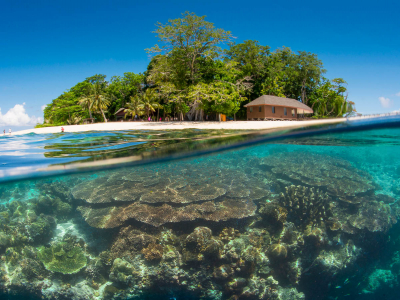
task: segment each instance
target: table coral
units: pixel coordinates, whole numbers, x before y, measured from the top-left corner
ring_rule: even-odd
[[[111,206],[104,208],[93,208],[89,206],[80,206],[78,209],[88,224],[94,227],[101,228],[112,228],[120,226],[127,220],[132,219],[155,226],[160,226],[166,223],[176,223],[184,221],[192,221],[197,219],[201,219],[218,222],[236,218],[238,219],[253,216],[257,208],[253,201],[247,200],[228,199],[218,202],[209,201],[199,204],[192,204],[181,207],[172,206],[167,204],[156,206],[135,202],[126,206]]]
[[[300,184],[318,187],[324,187],[330,195],[342,197],[352,197],[363,193],[372,192],[377,186],[373,184],[371,175],[354,167],[347,161],[333,157],[307,152],[291,152],[289,153],[281,153],[268,156],[261,161],[261,165],[271,169],[271,171],[283,178],[287,178],[294,184]]]
[[[138,167],[133,170],[119,170],[112,173],[102,172],[97,177],[89,178],[71,188],[74,198],[83,200],[87,203],[77,208],[91,226],[101,228],[110,228],[120,226],[127,220],[132,219],[155,226],[171,223],[201,219],[217,222],[235,218],[243,218],[255,215],[256,206],[253,201],[266,197],[270,194],[269,187],[257,173],[243,173],[241,169],[228,167],[217,160],[203,162],[200,168],[193,172],[193,165],[185,162],[173,162],[166,168],[163,164],[144,167]],[[101,207],[95,206],[101,203]],[[143,178],[139,175],[143,173]]]

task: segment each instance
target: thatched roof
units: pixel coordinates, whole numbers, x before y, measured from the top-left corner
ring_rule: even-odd
[[[126,108],[121,108],[113,115],[116,115],[122,111],[126,110],[124,109]]]
[[[299,101],[294,99],[286,98],[279,97],[270,95],[263,95],[247,104],[243,107],[254,106],[266,105],[281,106],[296,108],[302,110],[306,113],[313,113],[313,111],[310,107]]]

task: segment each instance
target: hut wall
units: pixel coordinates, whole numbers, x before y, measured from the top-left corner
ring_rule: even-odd
[[[247,118],[249,119],[258,118],[262,119],[266,117],[266,106],[264,105],[260,105],[262,106],[253,106],[247,107]],[[259,111],[259,107],[261,107],[261,112]],[[252,113],[251,111],[250,107],[251,109],[252,107]]]
[[[262,105],[261,108],[261,112],[259,112],[259,106],[251,106],[247,107],[247,119],[260,119],[267,118],[271,119],[275,118],[284,119],[297,119],[297,110],[296,108],[286,107],[287,113],[286,117],[284,114],[284,109],[285,107],[281,106],[274,106],[275,108],[275,113],[272,112],[272,105]],[[252,112],[250,112],[250,107],[254,108]],[[292,116],[292,110],[294,110],[294,116]]]

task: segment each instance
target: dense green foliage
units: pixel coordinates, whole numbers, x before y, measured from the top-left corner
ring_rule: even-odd
[[[178,117],[179,119],[202,120],[206,114],[218,117],[220,113],[245,118],[246,111],[243,105],[264,94],[296,99],[314,108],[314,117],[338,117],[354,111],[354,102],[347,101],[346,82],[340,78],[330,80],[324,77],[326,71],[316,54],[302,51],[296,53],[286,46],[272,52],[269,46],[260,45],[258,41],[248,40],[241,43],[235,43],[230,32],[217,28],[211,23],[193,13],[185,12],[182,18],[170,20],[165,24],[157,23],[155,32],[161,44],[145,50],[153,57],[144,74],[124,73],[124,76],[114,76],[108,82],[105,75],[96,75],[85,79],[55,99],[44,109],[45,123],[57,125],[82,123],[84,119],[93,118],[99,121],[115,118],[115,113],[121,108],[125,108],[126,117],[148,116]]]

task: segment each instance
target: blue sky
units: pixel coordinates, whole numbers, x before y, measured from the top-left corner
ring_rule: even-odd
[[[349,100],[355,101],[357,110],[365,114],[400,110],[400,20],[398,16],[400,9],[400,1],[290,1],[252,1],[246,2],[234,0],[226,1],[100,1],[40,1],[3,1],[0,14],[0,127],[10,127],[10,117],[19,115],[18,124],[14,122],[13,129],[22,124],[31,124],[39,117],[43,117],[42,107],[78,82],[97,73],[106,74],[108,78],[128,72],[144,72],[149,61],[144,49],[152,46],[158,41],[153,33],[156,22],[166,23],[168,19],[179,18],[184,11],[190,11],[207,16],[206,20],[214,23],[216,27],[231,31],[237,42],[249,39],[256,39],[263,45],[268,45],[273,49],[286,45],[296,52],[300,50],[316,53],[323,62],[329,78],[342,77],[348,82]]]

